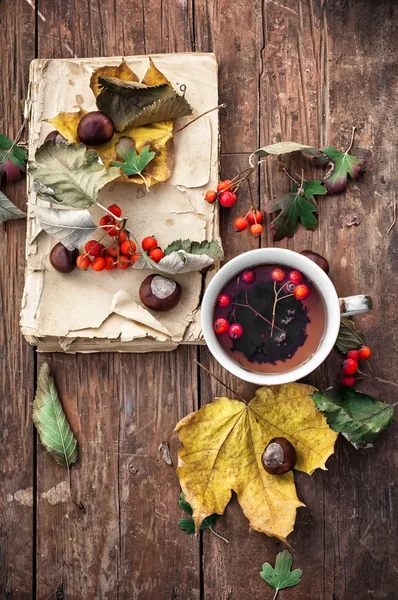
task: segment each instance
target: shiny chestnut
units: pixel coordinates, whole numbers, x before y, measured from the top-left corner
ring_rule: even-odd
[[[321,255],[311,250],[304,250],[299,253],[305,256],[311,260],[315,263],[327,274],[329,273],[329,264],[326,258],[325,258]]]
[[[58,271],[62,273],[67,273],[71,272],[75,269],[76,265],[76,260],[79,254],[79,249],[69,250],[59,241],[52,249],[50,253],[49,258],[51,265]]]
[[[264,451],[261,458],[264,469],[271,475],[278,475],[286,473],[294,468],[297,461],[297,455],[294,447],[286,438],[280,437],[271,439]]]
[[[158,311],[167,311],[172,309],[179,303],[182,293],[182,289],[179,283],[173,280],[160,275],[156,275],[152,274],[145,278],[141,284],[139,292],[141,302],[148,308]]]

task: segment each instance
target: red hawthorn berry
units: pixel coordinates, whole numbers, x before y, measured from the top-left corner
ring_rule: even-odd
[[[117,205],[116,204],[109,206],[108,209],[115,217],[121,217],[122,212],[121,208]]]
[[[255,210],[251,209],[247,215],[247,221],[248,221],[250,225],[256,224],[261,224],[263,221],[263,214],[260,210],[256,209]]]
[[[294,270],[289,273],[288,277],[291,282],[297,285],[298,284],[300,284],[303,278],[303,277],[302,273],[296,270]]]
[[[309,288],[304,284],[301,284],[297,285],[293,293],[294,293],[295,298],[299,300],[303,300],[307,298],[309,296],[310,292]]]
[[[158,247],[158,243],[155,237],[151,236],[148,236],[143,239],[141,244],[142,248],[145,252],[148,252],[154,248]]]
[[[263,227],[262,225],[258,223],[259,224],[254,224],[250,226],[250,233],[255,237],[260,237],[263,231]]]
[[[237,202],[237,198],[236,194],[232,193],[229,191],[225,191],[220,194],[219,199],[219,204],[225,208],[229,208],[233,207],[236,203]]]
[[[157,263],[165,256],[163,251],[159,248],[154,248],[149,252],[149,256],[153,261]]]
[[[237,232],[241,232],[247,229],[248,225],[249,225],[247,220],[242,217],[238,217],[234,222],[234,227]]]
[[[217,198],[217,192],[216,192],[213,190],[208,190],[205,194],[205,200],[210,203],[214,203]]]
[[[370,358],[372,353],[370,348],[366,346],[363,346],[363,347],[359,349],[359,357],[362,359],[366,360]]]
[[[347,375],[341,378],[341,382],[344,386],[348,387],[352,387],[354,386],[356,381],[354,377],[352,376]]]
[[[213,326],[216,333],[216,334],[221,335],[227,333],[229,329],[229,321],[223,318],[219,318],[217,319],[216,319]]]
[[[345,375],[352,375],[358,371],[358,363],[355,359],[347,358],[342,364],[342,369]]]
[[[286,278],[286,272],[279,268],[275,268],[271,273],[271,277],[273,281],[275,281],[279,283],[283,282]]]
[[[347,354],[347,358],[352,359],[358,362],[360,358],[360,354],[358,350],[352,349],[354,350],[350,350]]]
[[[230,190],[232,186],[229,184],[231,184],[231,180],[224,180],[220,182],[219,183],[217,186],[217,192],[229,191]]]
[[[231,324],[228,331],[229,335],[232,339],[236,339],[240,338],[243,334],[243,328],[241,324],[237,323],[232,323],[234,324]]]

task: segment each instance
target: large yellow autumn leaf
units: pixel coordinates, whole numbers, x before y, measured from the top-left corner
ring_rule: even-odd
[[[179,451],[179,465],[177,471],[185,497],[192,507],[197,532],[204,518],[214,513],[223,514],[234,490],[251,527],[270,536],[275,536],[284,541],[294,527],[297,507],[303,506],[296,493],[293,471],[282,475],[270,475],[263,469],[261,457],[270,440],[275,437],[286,437],[294,446],[297,453],[296,469],[311,474],[318,468],[325,468],[325,462],[333,452],[337,434],[330,429],[323,414],[315,408],[311,395],[316,389],[307,385],[295,383],[258,389],[254,398],[247,405],[240,401],[220,398],[182,419],[175,429],[183,446]]]
[[[103,161],[106,167],[110,166],[112,162],[120,160],[117,154],[116,147],[121,137],[129,137],[134,141],[137,151],[141,150],[144,145],[149,145],[151,150],[155,152],[155,157],[146,167],[143,173],[148,186],[168,180],[171,175],[174,163],[174,155],[173,132],[174,120],[156,122],[145,126],[128,128],[121,132],[116,132],[110,141],[104,144],[90,147],[96,151]],[[88,112],[80,107],[78,112],[62,112],[47,120],[62,135],[70,142],[77,145],[80,143],[77,133],[78,126],[81,119]],[[105,66],[95,70],[91,77],[90,86],[96,97],[100,90],[98,82],[100,76],[114,77],[126,81],[137,82],[138,78],[123,59],[122,63],[118,66]],[[149,59],[149,66],[142,83],[151,86],[157,86],[163,84],[171,85],[164,75],[158,70],[151,59]],[[123,177],[123,181],[142,184],[144,180],[140,177]]]

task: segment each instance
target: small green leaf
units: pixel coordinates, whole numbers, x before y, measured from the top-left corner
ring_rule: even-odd
[[[346,317],[341,317],[340,327],[335,346],[341,353],[346,354],[349,350],[358,348],[364,345],[364,342],[360,335],[361,333],[352,320]]]
[[[192,518],[183,518],[178,521],[178,525],[180,529],[185,531],[188,534],[195,534],[195,526],[194,522]],[[216,514],[212,514],[204,519],[201,525],[200,529],[203,530],[207,529],[211,529],[218,519],[220,515]],[[191,506],[185,499],[183,492],[181,492],[180,496],[179,505],[187,514],[192,515],[193,511]]]
[[[373,397],[359,392],[353,388],[343,387],[337,395],[330,392],[317,392],[312,395],[316,408],[324,413],[329,426],[335,431],[341,434],[357,448],[365,447],[373,444],[384,429],[391,424],[394,414],[394,406],[381,402]]]
[[[164,251],[165,256],[169,255],[174,252],[182,250],[188,254],[200,255],[204,254],[215,260],[221,259],[223,255],[222,249],[220,245],[216,240],[208,241],[207,240],[200,242],[192,241],[188,239],[182,240],[176,240],[168,245]]]
[[[26,217],[26,213],[23,212],[10,201],[5,195],[5,194],[0,191],[0,223],[10,220],[18,219]]]
[[[5,162],[8,158],[17,166],[23,171],[25,171],[25,162],[27,159],[27,155],[25,151],[21,148],[16,145],[13,146],[14,142],[3,134],[0,134],[0,167],[3,167]]]
[[[33,420],[39,434],[41,441],[46,449],[58,464],[68,467],[77,461],[78,457],[77,442],[64,413],[48,364],[44,363],[41,368],[38,379],[36,394],[33,405]]]
[[[47,187],[47,191],[41,192],[41,199],[77,208],[87,208],[94,204],[100,191],[106,184],[120,176],[120,170],[116,168],[106,168],[100,163],[97,153],[93,150],[87,150],[83,143],[78,146],[62,143],[55,145],[51,142],[47,142],[38,149],[35,156],[35,160],[29,163],[29,172],[35,181]]]
[[[136,151],[133,140],[129,138],[122,138],[116,146],[117,152],[125,162],[112,162],[112,167],[120,167],[127,176],[140,175],[147,165],[155,156],[155,152],[149,150],[149,146],[144,146],[138,154]]]
[[[271,225],[271,229],[274,233],[274,241],[279,241],[286,237],[292,237],[297,230],[299,220],[306,230],[315,230],[317,223],[317,219],[315,215],[318,210],[314,196],[317,195],[325,195],[327,191],[320,181],[310,181],[304,182],[299,186],[295,184],[292,189],[291,193],[281,195],[274,200],[267,202],[265,206],[265,212],[270,213],[280,210],[279,214],[273,221]]]
[[[302,572],[301,569],[290,570],[293,562],[293,556],[286,550],[283,551],[276,556],[275,568],[269,563],[264,563],[260,575],[268,584],[276,590],[275,598],[280,590],[298,585],[301,581]]]
[[[340,151],[333,147],[330,146],[321,150],[334,165],[333,173],[323,181],[329,195],[343,192],[346,188],[348,179],[348,175],[355,180],[359,179],[365,171],[366,161],[364,160]]]

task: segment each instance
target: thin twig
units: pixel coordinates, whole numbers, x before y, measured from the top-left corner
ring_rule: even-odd
[[[97,201],[96,200],[96,205],[103,210],[116,221],[120,223],[120,222],[128,220],[127,219],[127,217],[118,217],[116,216],[110,211],[105,207],[102,205]]]
[[[224,542],[228,544],[229,542],[228,540],[219,534],[211,527],[209,527],[209,530],[217,537],[224,541]]]
[[[359,370],[356,372],[364,377],[371,379],[378,382],[383,383],[396,387],[398,387],[398,383],[388,380],[383,379],[363,372],[360,370]]]
[[[29,117],[25,117],[23,122],[19,130],[18,131],[16,136],[11,146],[2,159],[2,163],[5,164],[5,163],[12,151],[19,141],[21,137],[27,123]]]
[[[247,405],[250,402],[244,398],[237,392],[216,376],[208,369],[198,361],[194,358],[194,362],[204,370],[212,377],[216,380],[227,389],[233,393],[236,396],[243,402]]]
[[[296,184],[299,185],[299,181],[296,180],[289,172],[284,166],[283,169],[283,170],[288,177]]]
[[[180,132],[193,123],[207,114],[215,110],[221,109],[222,108],[226,108],[227,104],[223,103],[219,105],[210,109],[199,115],[192,120],[187,123],[182,127],[174,132],[174,134],[178,133]]]
[[[232,304],[234,304],[241,307],[247,308],[251,310],[259,317],[263,319],[265,321],[270,325],[272,326],[272,322],[270,321],[260,313],[253,308],[250,304],[246,304],[236,303],[236,302]],[[275,325],[274,324],[274,328],[286,334],[286,332]]]
[[[348,148],[345,153],[346,154],[348,154],[352,148],[354,140],[355,135],[356,127],[353,127],[351,138],[350,144]]]
[[[393,206],[393,220],[387,232],[388,235],[393,228],[396,223],[397,219],[397,202],[395,199]]]

